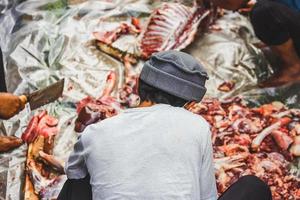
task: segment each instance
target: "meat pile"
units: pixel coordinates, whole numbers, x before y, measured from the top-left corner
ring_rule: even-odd
[[[205,99],[199,104],[194,104],[190,105],[189,110],[204,117],[211,125],[215,164],[217,183],[219,193],[223,192],[234,182],[240,177],[246,175],[255,175],[261,178],[270,186],[274,200],[293,199],[300,199],[300,190],[299,177],[292,176],[289,172],[289,164],[298,156],[300,156],[300,145],[299,141],[300,135],[300,110],[294,109],[287,109],[284,105],[279,102],[275,102],[256,108],[250,108],[245,105],[239,97],[220,102],[216,99]]]
[[[36,115],[32,117],[32,118],[22,136],[23,140],[29,144],[28,148],[26,164],[25,190],[24,199],[27,200],[50,199],[56,199],[61,189],[62,185],[66,179],[65,176],[60,176],[63,172],[63,162],[57,159],[52,156],[52,152],[54,145],[54,139],[55,135],[59,132],[57,119],[47,114],[47,111],[42,111]]]

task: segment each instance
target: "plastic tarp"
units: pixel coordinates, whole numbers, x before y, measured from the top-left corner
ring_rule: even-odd
[[[62,159],[66,160],[78,136],[74,131],[74,121],[76,117],[75,103],[87,96],[98,97],[101,93],[107,75],[110,70],[114,70],[118,76],[118,89],[122,86],[124,79],[124,67],[123,63],[100,51],[90,41],[94,39],[92,32],[113,27],[122,21],[130,21],[131,17],[137,17],[141,20],[146,20],[153,9],[161,3],[160,1],[130,0],[84,1],[66,0],[52,1],[48,0],[6,1],[2,0],[0,4],[1,13],[0,22],[1,26],[0,35],[0,42],[4,57],[8,90],[17,94],[27,93],[44,87],[64,77],[66,81],[63,98],[58,102],[47,105],[42,108],[48,110],[50,114],[59,118],[60,132],[55,141],[54,155]],[[257,82],[267,79],[273,72],[263,55],[252,43],[256,41],[251,26],[246,18],[236,13],[228,13],[215,23],[220,29],[201,34],[194,41],[186,50],[197,58],[206,66],[210,76],[208,83],[208,96],[224,98],[242,94],[260,97],[265,96],[266,90],[257,92]],[[26,144],[9,153],[0,155],[0,199],[22,199],[24,164],[26,153]],[[1,123],[2,134],[20,136],[33,113],[26,109],[10,120]],[[222,92],[216,89],[225,81],[232,81],[236,84],[231,92]],[[130,42],[136,38],[121,38],[113,44],[128,49],[132,49]],[[139,71],[144,63],[141,59],[135,68]],[[105,18],[109,23],[101,24],[99,18]],[[182,1],[182,3],[191,4],[193,1]],[[277,94],[277,90],[273,89],[270,93]],[[295,97],[295,102],[299,101],[298,97]],[[255,103],[260,102],[250,98]]]

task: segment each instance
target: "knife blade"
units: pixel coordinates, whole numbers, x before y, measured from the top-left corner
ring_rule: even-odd
[[[31,111],[32,110],[33,110],[47,104],[52,102],[58,99],[62,95],[64,86],[64,79],[62,79],[57,82],[47,87],[36,91],[30,94],[20,96],[21,101],[24,102],[29,103]]]

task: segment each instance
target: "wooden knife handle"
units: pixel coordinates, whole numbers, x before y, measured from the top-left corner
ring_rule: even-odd
[[[28,102],[28,100],[26,96],[25,95],[21,95],[20,97],[19,95],[19,99],[20,99],[22,104],[21,108],[24,108],[26,103]]]

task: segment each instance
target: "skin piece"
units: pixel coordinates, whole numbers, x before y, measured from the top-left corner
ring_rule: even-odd
[[[22,139],[12,136],[0,136],[0,153],[6,152],[16,148],[22,145],[23,143]]]
[[[8,119],[19,113],[25,106],[25,105],[21,100],[19,97],[9,93],[0,93],[0,119]]]
[[[261,87],[273,87],[282,85],[288,83],[300,81],[300,59],[296,52],[294,44],[291,38],[281,45],[271,46],[272,51],[276,54],[283,63],[282,67],[280,72],[275,75],[270,79],[264,82],[259,85]],[[211,0],[214,4],[222,8],[229,10],[245,12],[250,12],[256,1],[252,0]]]

